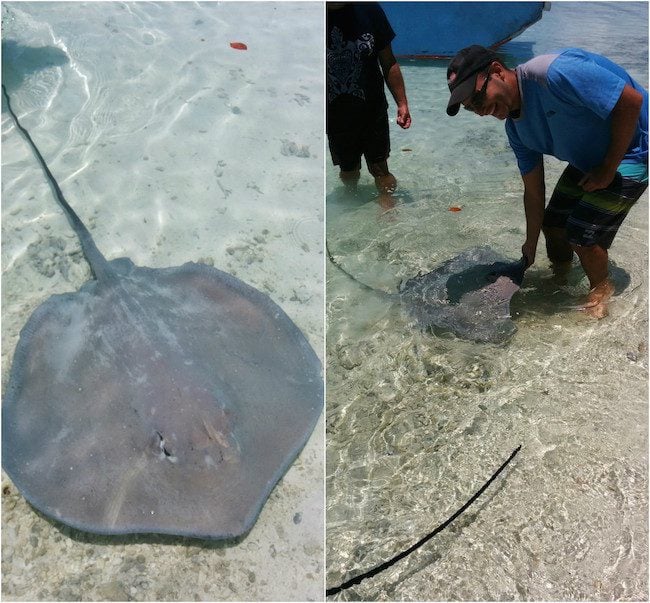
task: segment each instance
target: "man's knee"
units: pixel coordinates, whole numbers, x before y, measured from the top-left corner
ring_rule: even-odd
[[[601,260],[604,258],[606,260],[608,257],[608,253],[607,249],[597,244],[587,246],[571,243],[571,247],[573,251],[577,254],[579,258],[593,258]]]

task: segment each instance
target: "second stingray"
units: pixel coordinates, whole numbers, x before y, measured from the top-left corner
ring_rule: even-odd
[[[19,123],[3,86],[7,107],[38,160],[81,243],[94,277],[76,292],[52,296],[36,309],[20,333],[2,409],[2,465],[18,489],[30,503],[48,516],[82,530],[104,534],[161,533],[216,539],[240,536],[251,528],[270,492],[298,454],[314,428],[323,404],[322,372],[319,359],[299,329],[272,299],[231,275],[200,263],[157,269],[135,266],[127,257],[108,262],[98,250],[90,234],[69,205],[28,132]]]
[[[518,261],[511,261],[487,246],[469,248],[429,272],[415,276],[400,284],[397,293],[391,294],[374,288],[360,281],[341,266],[328,251],[329,260],[348,276],[365,288],[383,295],[399,296],[407,311],[422,328],[442,333],[452,333],[460,338],[480,342],[502,343],[507,341],[513,336],[517,329],[510,316],[510,300],[521,286],[527,265],[524,256]]]

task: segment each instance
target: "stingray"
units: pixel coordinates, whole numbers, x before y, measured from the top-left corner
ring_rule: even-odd
[[[321,363],[301,331],[272,299],[239,279],[212,267],[190,262],[179,267],[153,268],[135,266],[127,257],[106,261],[88,231],[70,206],[30,136],[16,118],[3,85],[7,109],[35,155],[78,238],[94,277],[75,292],[51,296],[34,311],[19,335],[2,409],[2,466],[28,502],[49,517],[81,530],[103,534],[154,533],[213,539],[238,537],[250,530],[275,484],[290,466],[312,433],[324,403]]]
[[[421,328],[443,333],[451,333],[460,338],[480,342],[503,343],[510,339],[517,329],[510,316],[510,299],[520,289],[527,265],[525,256],[518,261],[509,260],[486,245],[465,250],[427,273],[417,275],[400,284],[396,293],[390,293],[373,288],[364,283],[360,283],[363,287],[393,298],[399,297],[408,313]],[[335,265],[356,282],[361,282],[344,269],[328,251],[328,256]]]

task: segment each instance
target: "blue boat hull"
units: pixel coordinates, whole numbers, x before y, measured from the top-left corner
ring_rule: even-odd
[[[512,39],[541,18],[545,6],[551,3],[539,2],[402,2],[380,2],[396,34],[392,44],[394,55],[402,57],[433,58],[453,57],[460,49],[473,44],[478,44],[488,47],[495,47]]]

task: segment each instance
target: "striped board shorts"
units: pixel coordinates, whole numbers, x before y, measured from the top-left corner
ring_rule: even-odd
[[[568,242],[581,246],[599,245],[606,250],[610,247],[619,228],[629,211],[647,187],[647,168],[644,176],[632,178],[622,175],[620,171],[627,172],[625,164],[621,164],[621,169],[607,188],[591,192],[584,191],[578,184],[585,173],[570,165],[565,169],[555,188],[545,212],[543,226],[565,228]]]

